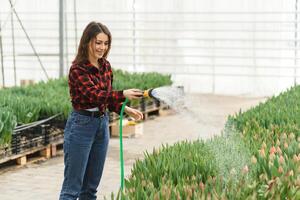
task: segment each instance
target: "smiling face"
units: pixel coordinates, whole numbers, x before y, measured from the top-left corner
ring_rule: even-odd
[[[107,35],[104,33],[102,32],[98,34],[97,33],[96,37],[89,42],[89,49],[88,53],[90,62],[95,62],[99,59],[103,57],[107,51],[109,47],[109,39]]]
[[[97,61],[101,58],[107,58],[108,55],[110,51],[112,41],[112,37],[110,32],[108,28],[104,25],[98,22],[90,22],[86,27],[83,32],[78,49],[78,51],[74,61],[73,60],[74,63],[83,64],[89,61],[90,62],[96,66],[98,62]]]

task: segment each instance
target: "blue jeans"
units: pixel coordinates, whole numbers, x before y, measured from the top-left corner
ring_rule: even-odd
[[[85,116],[72,111],[67,121],[64,133],[64,161],[65,165],[64,174],[64,179],[59,200],[76,200],[79,196],[79,200],[92,200],[96,199],[97,188],[101,178],[106,156],[109,139],[109,129],[108,125],[109,121],[107,113],[99,118],[89,116]]]

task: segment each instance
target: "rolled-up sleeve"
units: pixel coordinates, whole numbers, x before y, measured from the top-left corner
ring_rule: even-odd
[[[123,94],[123,90],[122,93],[122,94],[124,98],[116,98],[111,101],[108,103],[108,107],[109,111],[112,111],[118,113],[116,114],[120,114],[123,103],[121,103],[125,101],[125,98]],[[110,66],[109,64],[108,68],[111,74],[111,88],[113,84],[113,74]]]

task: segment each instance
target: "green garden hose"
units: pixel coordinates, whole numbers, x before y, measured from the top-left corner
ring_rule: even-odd
[[[120,134],[119,133],[120,143],[120,160],[121,178],[121,188],[122,192],[124,188],[124,166],[123,151],[123,147],[122,132],[123,128],[122,124],[123,120],[123,115],[125,108],[125,107],[128,102],[128,98],[126,98],[122,106],[120,114],[120,126],[119,130]],[[145,90],[143,94],[143,97],[150,97],[155,99],[155,98],[152,93],[153,89],[147,89],[149,90]]]
[[[122,106],[120,116],[120,130],[119,128],[120,132],[119,136],[120,140],[120,160],[121,176],[121,189],[123,192],[124,186],[124,164],[123,153],[123,149],[122,132],[123,128],[122,127],[123,115],[125,107],[128,101],[128,99],[126,98]]]

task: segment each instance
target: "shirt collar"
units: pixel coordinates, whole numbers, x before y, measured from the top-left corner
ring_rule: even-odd
[[[102,58],[98,60],[98,61],[100,68],[99,70],[97,67],[90,63],[90,61],[86,61],[84,64],[84,67],[89,70],[92,71],[96,71],[94,70],[99,71],[100,71],[100,73],[106,70],[104,68],[106,67],[105,60],[106,59]]]

